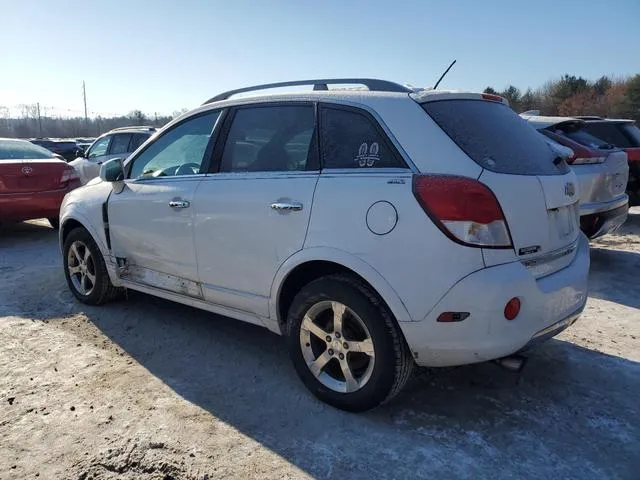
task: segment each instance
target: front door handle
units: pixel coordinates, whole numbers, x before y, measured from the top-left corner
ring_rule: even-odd
[[[271,208],[280,211],[299,211],[303,209],[303,205],[298,202],[277,202],[271,204]]]
[[[190,207],[190,202],[185,200],[171,200],[168,205],[172,208],[177,208],[181,209]]]

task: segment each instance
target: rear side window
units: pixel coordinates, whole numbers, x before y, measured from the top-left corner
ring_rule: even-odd
[[[525,175],[554,175],[567,173],[569,168],[564,161],[554,165],[555,156],[552,150],[534,128],[507,106],[501,103],[479,100],[462,99],[427,102],[421,106],[429,115],[466,154],[479,165],[488,170],[499,173]]]
[[[315,118],[313,105],[291,105],[289,106],[264,106],[239,108],[235,113],[227,137],[222,156],[220,171],[227,172],[302,171],[317,168],[314,144]]]
[[[352,110],[323,107],[321,111],[321,139],[323,168],[406,168],[404,162],[391,145],[383,131],[375,125],[374,120],[365,114]]]
[[[131,139],[131,134],[115,134],[111,143],[110,154],[121,154],[126,153],[130,150],[128,150],[129,143]]]

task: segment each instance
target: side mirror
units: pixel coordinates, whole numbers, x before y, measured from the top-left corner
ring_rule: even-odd
[[[111,183],[116,182],[120,182],[124,180],[125,176],[123,161],[121,158],[116,158],[105,162],[100,166],[100,170],[99,175],[102,181]]]

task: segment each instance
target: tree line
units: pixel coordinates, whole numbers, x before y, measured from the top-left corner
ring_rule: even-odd
[[[154,116],[148,116],[139,110],[135,110],[126,115],[111,117],[98,116],[85,119],[84,117],[63,117],[41,116],[38,113],[37,105],[20,105],[20,114],[17,118],[11,116],[8,108],[0,106],[0,137],[19,138],[45,137],[58,138],[72,138],[95,137],[114,128],[135,125],[148,125],[161,127],[177,116],[188,110],[175,111],[172,115]]]
[[[593,82],[580,76],[565,74],[561,78],[549,81],[535,91],[529,88],[524,92],[514,85],[508,85],[504,90],[499,91],[490,86],[485,89],[485,93],[499,94],[508,100],[512,108],[519,113],[530,110],[539,110],[542,115],[572,116],[577,115],[596,115],[613,118],[630,118],[640,122],[640,74],[625,78],[617,79],[603,76]],[[12,117],[8,108],[0,106],[0,137],[26,138],[37,137],[71,138],[94,137],[114,128],[135,125],[151,125],[160,127],[187,110],[185,109],[166,116],[148,116],[139,110],[135,110],[126,115],[113,117],[105,117],[99,116],[86,119],[82,117],[67,118],[63,117],[40,116],[36,104],[20,106],[20,116]]]
[[[483,92],[501,95],[508,100],[513,109],[519,113],[530,110],[539,110],[542,115],[561,116],[594,115],[612,118],[630,118],[640,122],[640,73],[628,78],[614,79],[604,76],[595,81],[590,81],[582,77],[565,74],[559,79],[549,81],[536,90],[528,89],[523,93],[520,89],[512,85],[507,86],[504,90],[498,91],[490,86],[486,88]]]

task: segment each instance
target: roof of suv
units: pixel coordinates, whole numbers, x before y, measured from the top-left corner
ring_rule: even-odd
[[[584,123],[584,120],[576,117],[547,116],[520,114],[521,117],[534,125],[536,129],[541,129],[546,128],[551,126],[569,122],[574,123]]]
[[[480,99],[498,101],[508,105],[506,99],[496,95],[450,90],[436,90],[411,87],[384,80],[374,79],[342,78],[344,79],[326,79],[283,82],[246,87],[225,92],[215,96],[203,103],[202,107],[213,105],[220,106],[230,106],[238,104],[274,101],[316,100],[327,97],[335,100],[356,101],[373,97],[404,98],[410,96],[419,103],[430,101],[459,98]],[[274,93],[268,94],[263,91],[275,88],[297,87],[300,86],[313,86],[313,91],[300,92]],[[327,85],[358,85],[353,87],[329,89]],[[243,96],[230,99],[234,95],[243,94]],[[255,92],[249,95],[244,94]]]
[[[158,128],[151,126],[129,126],[125,127],[118,127],[106,132],[106,134],[117,133],[147,133],[151,134],[155,132]]]

